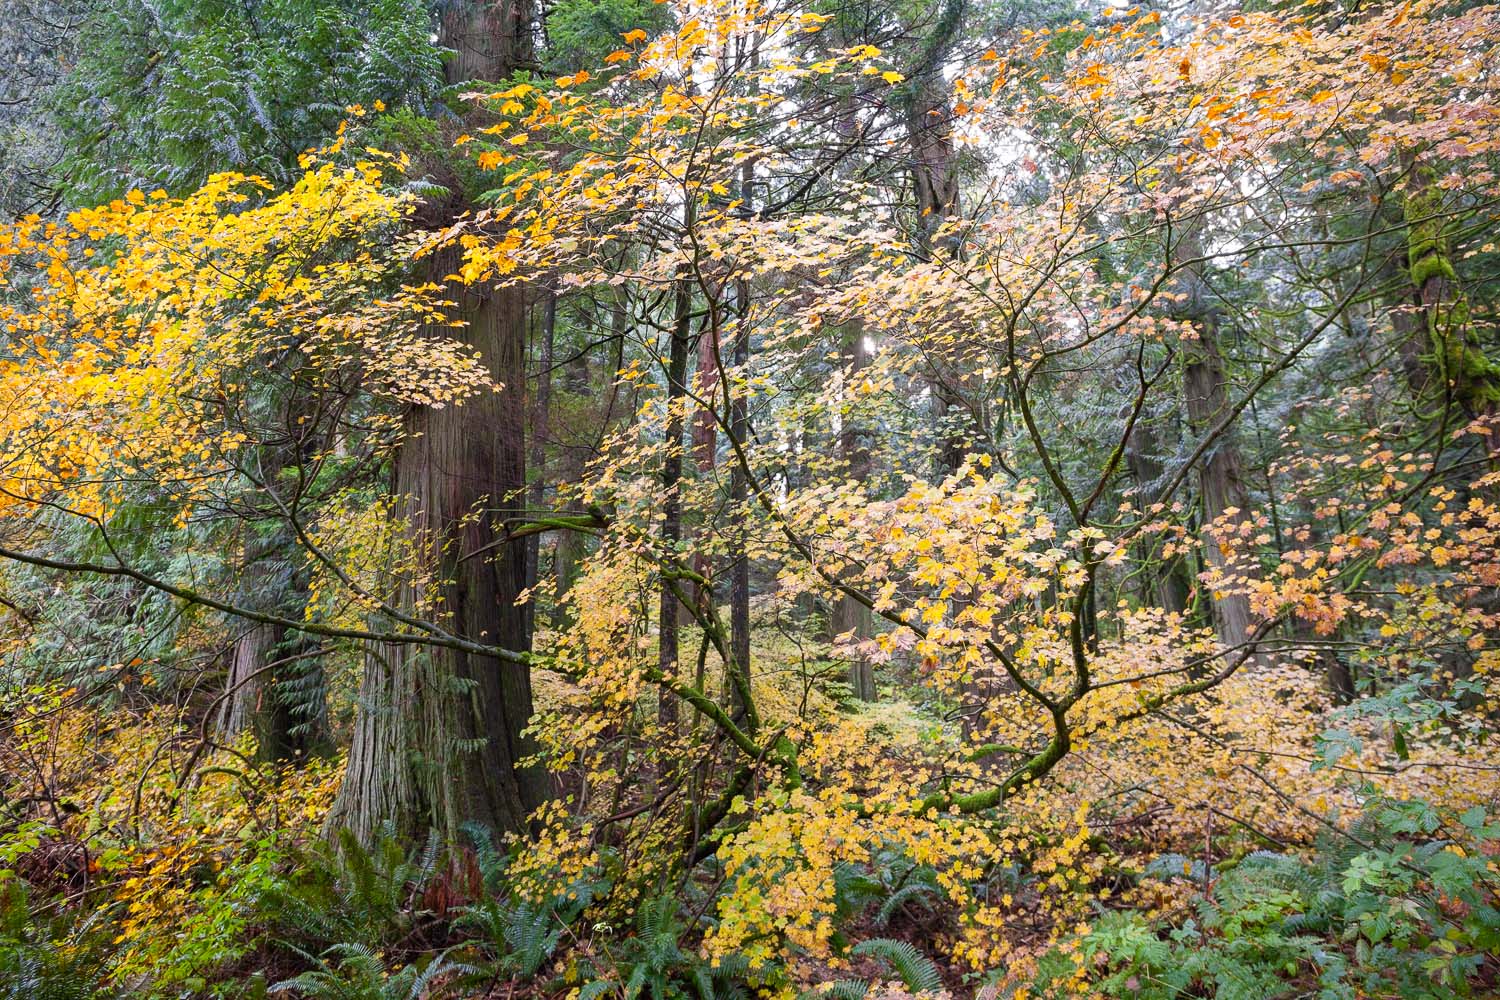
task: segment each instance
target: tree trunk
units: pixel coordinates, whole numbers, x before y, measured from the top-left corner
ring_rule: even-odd
[[[918,224],[929,240],[933,231],[954,208],[958,193],[958,182],[956,150],[948,123],[951,118],[940,73],[930,73],[915,81],[907,116],[907,127],[912,156],[912,174],[916,204],[919,215]]]
[[[286,637],[284,627],[255,623],[236,639],[230,651],[226,693],[216,724],[216,738],[223,743],[232,743],[248,731],[255,740],[255,758],[262,762],[285,759],[296,755],[296,742],[291,733],[293,721],[277,690],[272,664]]]
[[[1403,366],[1420,402],[1436,395],[1440,414],[1450,430],[1476,418],[1486,420],[1482,441],[1492,464],[1500,458],[1500,366],[1486,356],[1471,317],[1470,303],[1458,278],[1450,248],[1450,219],[1431,167],[1414,163],[1407,157],[1411,187],[1403,205],[1407,230],[1410,305],[1404,311],[1406,337],[1402,347]]]
[[[852,393],[861,373],[870,361],[862,322],[853,322],[845,328],[841,352],[845,366],[845,406],[850,408],[843,414],[838,440],[840,456],[845,463],[849,479],[866,485],[871,471],[871,455],[867,432],[854,419]],[[840,594],[834,601],[830,611],[828,629],[830,640],[848,633],[855,642],[869,639],[873,633],[871,609],[847,595]],[[875,701],[877,695],[872,663],[856,651],[848,658],[850,687],[853,697],[861,701]]]
[[[558,612],[554,617],[554,625],[563,625],[566,616],[562,612],[565,597],[579,577],[586,552],[585,539],[582,534],[572,531],[557,532],[553,556],[554,590]]]
[[[670,338],[667,378],[668,407],[661,478],[663,490],[663,509],[662,546],[669,559],[676,557],[682,535],[680,485],[682,475],[685,385],[690,332],[691,288],[687,276],[677,279],[674,295],[674,318]],[[660,591],[658,667],[665,678],[677,677],[679,656],[679,603],[670,581],[663,578]],[[659,719],[664,728],[674,731],[678,720],[678,707],[675,695],[663,688],[659,696]]]
[[[230,650],[225,695],[215,721],[216,739],[230,744],[248,731],[255,740],[255,759],[266,762],[295,759],[328,749],[326,705],[317,644],[279,625],[251,624],[237,638]],[[290,608],[286,606],[276,608],[277,613],[302,615],[303,607]],[[299,591],[305,603],[306,590]]]
[[[740,682],[747,691],[751,689],[750,563],[746,552],[744,519],[748,516],[748,486],[746,474],[737,460],[731,469],[730,510],[739,523],[732,536],[730,555],[730,603],[732,668],[739,672]],[[739,321],[733,341],[733,365],[743,379],[750,357],[750,296],[748,282],[740,281],[737,286]],[[745,390],[733,392],[730,415],[731,433],[736,441],[745,446],[750,434]],[[732,704],[734,721],[742,722],[747,714],[744,698],[736,691]],[[751,166],[744,167],[744,196],[748,206]],[[730,683],[731,690],[735,690],[737,685]]]
[[[919,245],[934,256],[943,253],[956,255],[957,246],[948,241],[936,246],[933,238],[944,219],[955,211],[959,193],[958,155],[951,128],[950,92],[941,68],[958,37],[965,0],[944,0],[937,21],[924,41],[912,73],[906,115]],[[960,372],[938,370],[931,379],[931,413],[940,439],[934,474],[939,479],[955,475],[973,446],[962,420],[964,406],[957,390],[963,379]],[[992,692],[986,678],[965,680],[960,694],[965,703],[964,734],[968,739]],[[849,621],[855,629],[868,628],[869,610],[850,608],[843,599],[831,611],[831,624],[839,628]],[[864,676],[868,665],[856,664],[851,667],[851,681],[856,697],[875,696],[873,677]],[[854,354],[857,361],[863,350],[863,333],[861,329]],[[955,597],[949,602],[955,614],[961,609],[961,602]],[[868,453],[861,458],[864,466],[860,476],[868,476]]]
[[[329,818],[330,828],[346,827],[366,843],[388,822],[406,842],[419,842],[430,830],[453,842],[467,822],[500,832],[521,830],[529,813],[545,798],[544,775],[520,764],[534,749],[522,733],[532,713],[531,677],[524,667],[452,649],[414,644],[374,644],[368,649],[347,773]],[[476,349],[502,389],[444,409],[415,408],[407,418],[405,438],[394,463],[394,493],[403,500],[409,540],[435,581],[429,591],[422,578],[403,580],[395,605],[435,619],[449,632],[470,640],[524,652],[530,647],[526,612],[515,603],[527,577],[525,547],[507,544],[472,555],[492,544],[525,491],[525,289],[451,289],[462,328],[434,327],[432,337],[459,337]],[[501,79],[531,61],[531,6],[524,0],[490,3],[470,0],[449,5],[440,21],[440,43],[456,52],[447,65],[448,82]],[[460,251],[449,247],[429,261],[429,277],[439,281],[459,269]],[[468,205],[451,205],[454,217]]]
[[[1179,262],[1178,283],[1185,295],[1186,317],[1193,323],[1197,340],[1184,343],[1184,401],[1188,422],[1194,434],[1209,434],[1228,406],[1228,381],[1224,359],[1219,346],[1219,312],[1210,303],[1211,294],[1201,274],[1202,245],[1196,230],[1190,228],[1174,250],[1174,260]],[[1241,456],[1231,427],[1223,430],[1201,459],[1199,474],[1204,533],[1203,543],[1206,563],[1218,571],[1240,576],[1252,571],[1244,554],[1231,566],[1232,555],[1216,541],[1208,528],[1221,518],[1227,518],[1225,526],[1235,528],[1248,520],[1249,493],[1243,477]],[[1248,595],[1216,589],[1212,600],[1216,629],[1221,641],[1230,648],[1244,644],[1250,631],[1251,617]]]
[[[542,312],[534,404],[532,410],[532,432],[530,454],[530,473],[532,480],[527,493],[528,504],[533,513],[541,511],[545,502],[546,482],[546,446],[548,441],[557,308],[556,290],[550,286],[542,290]],[[539,581],[541,535],[533,535],[526,540],[526,561],[525,586],[530,589]],[[535,598],[525,605],[527,616],[527,634],[534,634],[535,616]]]
[[[719,369],[719,341],[716,329],[710,329],[698,338],[696,356],[696,395],[704,402],[696,410],[690,433],[694,468],[700,481],[708,479],[715,469],[717,444],[717,397]],[[706,585],[694,582],[691,588],[695,608],[705,612],[713,602],[712,584]],[[713,576],[711,561],[700,546],[694,545],[693,571],[711,581]],[[716,531],[715,524],[700,522],[695,527],[696,534]]]
[[[1162,459],[1163,450],[1156,423],[1149,414],[1142,413],[1125,444],[1126,463],[1136,486],[1143,511],[1148,511],[1160,498],[1159,485],[1167,470]],[[1186,611],[1191,579],[1182,556],[1175,556],[1156,566],[1150,567],[1142,575],[1145,581],[1143,599],[1169,612],[1180,613]],[[1143,560],[1150,558],[1150,552],[1141,552]]]
[[[266,761],[289,759],[327,747],[326,699],[316,641],[278,625],[243,623],[245,630],[236,639],[229,653],[226,689],[215,723],[216,738],[228,744],[249,731],[255,739],[257,760]],[[283,511],[296,501],[278,497],[265,518],[248,525],[238,599],[244,606],[262,608],[289,619],[302,619],[309,596],[307,575],[301,567],[304,554]],[[316,423],[309,419],[309,398],[294,376],[284,397],[264,400],[274,417],[272,426],[260,429],[262,443],[256,452],[256,466],[251,475],[269,501],[281,487],[284,471],[298,469],[312,454]]]
[[[589,549],[587,536],[578,532],[562,531],[555,534],[554,562],[555,602],[554,627],[563,627],[569,618],[565,598],[578,578]],[[622,367],[628,313],[621,303],[610,306],[610,353],[605,360],[605,400],[596,422],[596,440],[603,440],[612,426],[618,387],[618,373]],[[553,480],[558,484],[578,482],[583,475],[588,456],[593,453],[588,442],[577,439],[582,428],[575,427],[570,435],[558,437],[562,464]],[[565,383],[570,392],[593,396],[594,389],[589,350],[580,351],[568,364]]]
[[[731,703],[732,718],[742,724],[751,714],[742,691],[752,691],[750,591],[750,564],[747,552],[748,480],[740,461],[732,461],[730,485],[730,510],[736,524],[730,540],[730,643],[733,660],[731,669],[738,671],[739,681],[729,677],[727,687],[733,692]],[[735,283],[737,323],[732,344],[732,363],[739,378],[747,378],[751,346],[751,299],[749,282],[742,278]],[[730,434],[737,445],[748,449],[750,432],[746,390],[730,388]],[[747,212],[753,203],[754,166],[748,162],[740,167],[740,195]],[[752,66],[759,66],[758,46],[749,53]]]

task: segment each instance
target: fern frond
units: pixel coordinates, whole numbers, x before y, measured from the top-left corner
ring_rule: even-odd
[[[935,964],[908,942],[891,939],[875,938],[858,943],[851,950],[850,954],[863,956],[867,955],[882,960],[893,969],[906,987],[913,992],[934,992],[941,988],[943,982]]]
[[[614,988],[614,984],[607,980],[592,980],[580,988],[577,1000],[596,1000],[608,993]]]
[[[931,911],[935,900],[940,896],[940,891],[937,887],[923,883],[913,883],[902,887],[888,897],[882,904],[875,918],[875,924],[879,927],[887,927],[901,907],[910,902],[919,902],[926,909]]]
[[[824,988],[815,989],[805,991],[799,994],[798,1000],[864,1000],[870,989],[869,984],[856,980],[839,980]]]

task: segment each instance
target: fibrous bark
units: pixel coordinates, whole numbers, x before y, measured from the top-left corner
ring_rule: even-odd
[[[1216,428],[1228,406],[1228,375],[1220,344],[1220,316],[1201,272],[1202,246],[1195,222],[1173,250],[1185,318],[1191,322],[1195,335],[1183,343],[1183,377],[1184,407],[1190,429],[1197,434],[1218,435],[1199,462],[1198,478],[1202,511],[1204,559],[1209,567],[1230,577],[1242,576],[1251,571],[1244,556],[1215,537],[1211,528],[1225,531],[1237,528],[1248,520],[1249,493],[1244,479],[1242,458],[1231,428]],[[1245,642],[1250,633],[1251,617],[1249,599],[1237,586],[1216,590],[1212,600],[1216,630],[1227,647],[1235,647]]]
[[[495,543],[525,497],[525,289],[450,288],[462,327],[436,326],[427,331],[431,337],[458,337],[477,350],[500,389],[445,409],[417,407],[409,414],[394,469],[394,493],[402,499],[404,527],[419,564],[432,575],[406,573],[393,599],[396,607],[428,616],[449,632],[472,641],[518,651],[531,647],[527,613],[515,603],[527,580],[524,546]],[[451,842],[467,823],[499,831],[517,831],[545,796],[544,775],[523,763],[534,749],[522,733],[533,711],[530,678],[526,667],[452,648],[407,644],[372,644],[367,650],[358,717],[346,776],[328,822],[369,842],[387,822],[405,839],[416,842],[432,830]],[[499,80],[531,62],[532,10],[528,0],[492,3],[469,0],[448,5],[440,20],[440,44],[455,51],[447,65],[448,81]],[[459,269],[457,248],[436,253],[428,263],[430,277],[439,281]],[[451,219],[469,207],[458,197],[445,207]]]

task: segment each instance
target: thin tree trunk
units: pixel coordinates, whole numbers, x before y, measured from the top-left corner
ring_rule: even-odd
[[[581,572],[582,563],[588,552],[587,536],[574,532],[558,532],[554,556],[555,595],[557,612],[553,623],[561,626],[566,620],[565,599]],[[605,400],[597,431],[598,438],[602,439],[612,426],[618,392],[618,374],[623,367],[624,349],[628,318],[627,311],[622,303],[616,302],[610,306],[610,355],[605,362]],[[569,441],[562,448],[564,467],[557,478],[559,482],[575,483],[582,474],[586,462],[584,446],[576,441]],[[583,352],[569,364],[568,384],[571,390],[592,394],[592,378],[588,359],[590,354]]]
[[[553,572],[555,601],[554,626],[561,627],[567,620],[564,610],[566,596],[576,582],[582,570],[582,563],[586,553],[585,539],[582,534],[572,531],[557,532],[553,554]]]
[[[949,124],[951,120],[940,63],[956,37],[957,21],[945,16],[927,42],[927,55],[912,81],[906,117],[919,246],[926,252],[942,252],[932,242],[937,229],[957,205],[959,184],[957,154]],[[963,429],[963,405],[956,392],[957,373],[939,370],[931,380],[931,407],[941,442],[934,471],[940,479],[951,475],[959,469],[972,445]]]
[[[1473,320],[1470,303],[1457,271],[1451,245],[1452,219],[1432,167],[1403,158],[1410,182],[1403,206],[1407,231],[1410,307],[1402,311],[1411,317],[1403,353],[1419,407],[1430,400],[1436,403],[1433,414],[1441,423],[1442,436],[1475,420],[1486,465],[1492,471],[1500,468],[1500,365],[1487,356]],[[1464,680],[1473,675],[1474,657],[1460,643],[1438,655],[1443,675]],[[1466,498],[1473,494],[1472,473],[1455,476],[1456,490]],[[1492,595],[1480,605],[1493,612],[1499,602]],[[1500,493],[1500,488],[1492,486],[1482,491],[1493,501]],[[1473,695],[1460,699],[1466,705]]]
[[[1135,482],[1142,509],[1147,510],[1160,499],[1159,484],[1167,471],[1161,456],[1164,452],[1156,423],[1148,414],[1142,414],[1135,424],[1124,448],[1127,466]],[[1191,580],[1182,556],[1175,556],[1144,570],[1144,599],[1168,612],[1179,613],[1186,611]],[[1149,558],[1149,553],[1143,553],[1143,558]]]
[[[217,741],[230,744],[247,732],[254,736],[256,760],[268,762],[303,758],[328,749],[329,740],[321,664],[314,644],[276,624],[253,624],[237,637],[229,652],[225,696],[214,725]],[[299,616],[303,609],[299,606],[294,610]]]
[[[937,21],[926,38],[912,73],[906,116],[919,245],[929,254],[955,253],[955,246],[934,244],[934,238],[944,219],[956,210],[959,192],[958,156],[950,125],[952,118],[942,66],[958,37],[965,0],[944,0]],[[938,370],[931,380],[931,412],[941,440],[934,473],[940,479],[956,474],[972,447],[961,421],[963,402],[956,391],[962,377],[958,372]],[[970,738],[993,691],[987,678],[964,681],[961,694],[966,706],[963,724],[965,737]],[[831,612],[834,627],[868,628],[869,609],[847,608],[841,600]],[[867,678],[861,664],[854,664],[850,674],[856,696],[863,698],[863,690],[874,696],[873,676]],[[863,330],[859,332],[855,358],[862,352]],[[957,613],[960,604],[956,598],[950,601]]]
[[[730,667],[740,673],[738,682],[730,678],[732,718],[742,724],[749,713],[740,689],[752,691],[750,589],[750,564],[747,552],[748,481],[740,461],[732,462],[730,486],[730,512],[736,523],[730,539],[730,646],[734,662]],[[751,301],[749,281],[741,279],[735,283],[737,320],[732,347],[732,363],[739,379],[747,376],[751,347]],[[750,431],[746,390],[730,386],[730,433],[739,447],[748,448]],[[745,162],[740,172],[740,196],[747,211],[753,203],[754,166]],[[759,65],[758,45],[750,54],[751,66]]]
[[[739,672],[741,685],[748,691],[751,686],[750,562],[746,551],[746,532],[744,520],[748,513],[748,487],[746,475],[739,462],[735,462],[731,471],[730,494],[730,511],[739,524],[732,533],[730,555],[730,606],[732,667]],[[733,340],[733,366],[743,379],[750,360],[749,283],[740,280],[737,285],[739,322]],[[742,446],[748,444],[749,428],[747,403],[745,390],[733,391],[730,414],[731,433]],[[733,716],[737,722],[744,720],[747,706],[732,682],[729,687],[736,692],[732,702]],[[745,166],[747,205],[750,167]]]
[[[238,636],[229,652],[226,695],[216,725],[216,738],[223,743],[232,743],[248,731],[254,738],[256,760],[273,761],[295,756],[295,741],[291,734],[293,723],[288,710],[281,702],[271,667],[287,634],[283,627],[256,623]]]
[[[866,431],[855,420],[851,397],[861,373],[870,361],[862,322],[853,322],[845,328],[842,349],[846,375],[845,401],[846,411],[843,415],[838,439],[840,456],[844,462],[850,479],[861,484],[867,484],[871,470],[871,453]],[[872,614],[868,607],[846,595],[838,595],[830,610],[828,633],[831,640],[848,633],[856,643],[869,639],[873,632]],[[873,666],[866,656],[854,651],[848,658],[850,687],[853,697],[861,701],[875,701],[877,696]]]
[[[550,431],[549,426],[557,308],[557,293],[550,285],[542,290],[542,312],[538,366],[532,415],[530,458],[530,473],[532,480],[527,494],[528,504],[533,512],[540,511],[545,503],[546,479],[546,447]],[[526,540],[526,587],[531,588],[539,581],[541,535],[533,535]],[[533,635],[535,624],[535,599],[526,603],[527,633]]]
[[[719,343],[716,329],[710,329],[698,339],[696,357],[696,395],[706,403],[697,407],[691,429],[693,463],[699,480],[708,479],[716,466],[717,430],[716,395],[719,372]],[[700,611],[706,611],[713,602],[712,586],[695,582],[691,588],[695,607]],[[694,546],[693,569],[699,575],[712,581],[713,575],[710,560],[700,546]],[[710,532],[715,530],[714,524],[698,523],[696,532]]]
[[[663,511],[662,544],[669,557],[675,555],[682,537],[681,506],[682,450],[684,431],[684,402],[690,327],[691,287],[685,275],[677,280],[674,296],[674,316],[670,339],[667,379],[668,408],[661,479],[663,490]],[[677,677],[679,661],[679,603],[669,580],[663,579],[660,592],[658,667],[664,677]],[[679,718],[676,695],[662,688],[659,697],[659,719],[664,728],[674,731]]]

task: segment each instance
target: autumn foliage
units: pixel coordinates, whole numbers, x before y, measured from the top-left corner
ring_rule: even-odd
[[[573,6],[453,5],[433,38],[505,37],[493,10],[546,25],[551,46],[498,81],[464,76],[450,54],[446,105],[355,106],[285,184],[227,171],[185,192],[130,190],[108,204],[18,218],[0,233],[0,975],[47,996],[610,996],[1483,997],[1500,984],[1500,743],[1500,358],[1495,319],[1500,8],[1446,4],[997,12],[954,1],[862,19],[854,6],[717,1],[636,8],[600,48]],[[466,630],[479,599],[521,608],[518,634]],[[472,463],[504,462],[518,489],[445,514],[494,476]],[[505,776],[472,765],[503,743]],[[589,65],[545,63],[589,42]]]

